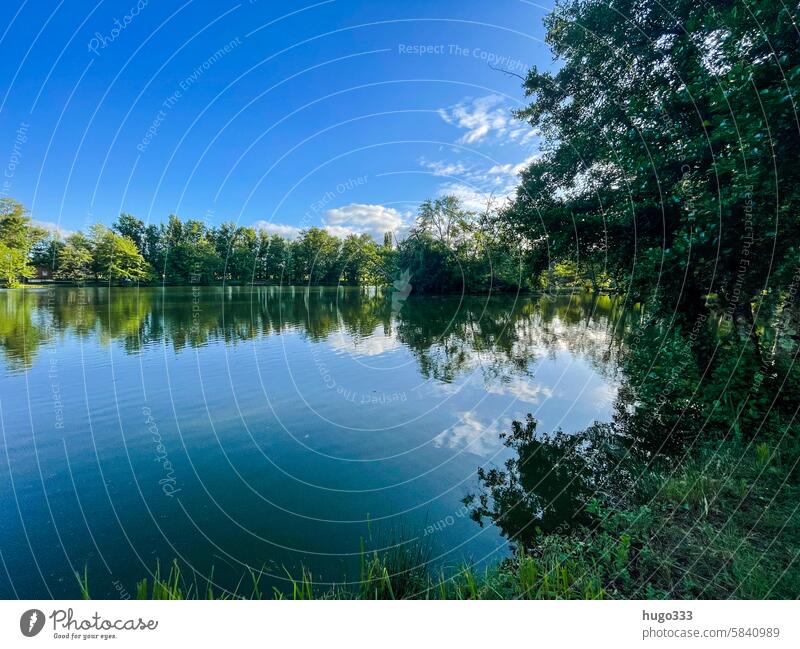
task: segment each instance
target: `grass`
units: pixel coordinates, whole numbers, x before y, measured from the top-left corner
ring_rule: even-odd
[[[677,528],[682,531],[681,546],[692,550],[687,557],[677,556],[686,564],[689,559],[693,560],[686,569],[688,579],[694,582],[676,590],[691,595],[710,597],[719,596],[760,599],[772,597],[795,598],[800,594],[800,571],[797,563],[800,550],[800,485],[798,481],[798,460],[800,456],[795,442],[788,440],[771,448],[765,442],[753,447],[735,443],[707,449],[691,464],[691,470],[711,475],[706,505],[677,502],[671,514]]]
[[[799,455],[793,441],[769,447],[765,442],[755,446],[729,441],[700,449],[696,456],[673,475],[665,474],[660,486],[641,496],[637,507],[624,511],[615,511],[599,506],[600,528],[592,538],[592,545],[611,545],[625,533],[630,537],[627,557],[621,558],[616,574],[608,569],[607,561],[601,561],[603,582],[611,596],[629,598],[743,598],[747,599],[796,598],[800,593],[800,571],[797,563],[800,556],[800,491],[797,468]]]

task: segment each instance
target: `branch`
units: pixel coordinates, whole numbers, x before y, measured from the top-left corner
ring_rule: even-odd
[[[507,75],[515,76],[525,83],[525,78],[518,74],[508,70],[501,68],[492,66],[491,64],[487,62],[488,67],[489,67],[493,70],[501,72]]]

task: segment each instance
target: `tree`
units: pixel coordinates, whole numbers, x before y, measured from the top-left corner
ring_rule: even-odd
[[[268,272],[267,259],[269,250],[270,236],[265,230],[259,229],[256,234],[256,249],[255,270],[253,276],[253,280],[263,281],[268,279]]]
[[[43,239],[35,244],[31,252],[31,263],[35,266],[49,269],[53,274],[57,273],[60,254],[66,244],[55,234],[50,234]]]
[[[131,239],[119,235],[99,223],[91,227],[91,233],[94,251],[93,264],[95,273],[98,278],[110,281],[138,281],[147,280],[151,275],[150,268]]]
[[[457,196],[445,196],[434,200],[427,200],[420,206],[417,220],[407,239],[403,240],[391,256],[394,276],[400,276],[408,272],[416,293],[481,292],[492,290],[513,290],[520,286],[521,247],[518,243],[512,244],[498,233],[496,211],[490,203],[485,213],[480,215],[464,208]]]
[[[256,232],[253,228],[247,228],[241,227],[236,229],[229,251],[228,260],[228,271],[233,279],[239,281],[252,281],[255,273],[256,265],[256,258],[258,250],[258,240]]]
[[[236,226],[234,222],[227,221],[220,224],[211,234],[211,238],[213,242],[218,256],[222,263],[224,270],[224,275],[223,279],[227,279],[230,272],[229,263],[229,257],[236,234]]]
[[[126,213],[122,213],[112,227],[119,235],[126,237],[132,240],[140,252],[144,255],[145,251],[146,228],[144,222],[132,215]]]
[[[217,256],[215,246],[204,236],[195,240],[185,241],[177,245],[170,253],[171,260],[169,280],[177,283],[208,284],[212,282],[222,270],[222,260]]]
[[[289,245],[287,240],[274,233],[270,238],[264,262],[265,266],[265,279],[286,283],[289,279],[283,275],[289,270],[290,256]]]
[[[207,284],[214,280],[221,269],[222,262],[217,255],[213,243],[209,240],[210,234],[203,223],[197,220],[188,220],[184,223],[173,215],[161,233],[160,247],[165,257],[163,265],[166,280],[175,283],[198,283]]]
[[[143,255],[145,259],[154,270],[156,277],[163,279],[165,268],[166,257],[163,242],[163,225],[159,226],[154,224],[149,224],[145,229],[143,237]]]
[[[27,211],[22,204],[10,198],[1,198],[0,203],[0,243],[4,247],[0,248],[2,269],[0,273],[0,278],[5,285],[10,287],[17,286],[20,278],[29,278],[35,276],[35,272],[30,262],[30,255],[34,245],[46,237],[46,231],[31,224],[31,220]]]
[[[728,429],[733,419],[742,430],[761,431],[767,420],[788,422],[797,408],[797,391],[785,387],[800,385],[796,364],[780,353],[779,341],[796,350],[796,328],[775,331],[775,322],[797,313],[796,279],[800,261],[800,167],[795,160],[800,141],[796,110],[800,85],[800,32],[796,29],[797,9],[772,0],[747,2],[671,0],[659,3],[633,0],[568,0],[546,18],[547,39],[560,63],[552,73],[531,69],[523,86],[532,103],[517,113],[545,136],[543,154],[524,172],[514,202],[504,213],[507,228],[522,235],[540,269],[566,268],[611,286],[641,306],[643,315],[624,365],[633,387],[647,380],[657,398],[679,406],[682,433],[692,428],[692,421],[705,418],[709,428]],[[686,401],[699,401],[702,412],[687,411],[672,393],[694,367],[703,368]],[[641,395],[630,399],[643,414],[630,420],[658,422],[657,408]],[[747,404],[740,417],[726,402]],[[686,360],[675,350],[688,350]]]
[[[434,199],[427,199],[420,206],[415,227],[415,231],[427,233],[447,247],[452,247],[460,237],[471,231],[475,217],[474,213],[464,209],[456,196],[449,195]]]
[[[22,251],[27,255],[35,243],[46,237],[46,230],[33,226],[27,209],[20,203],[10,198],[1,198],[0,203],[0,241],[11,247]]]
[[[351,285],[366,284],[376,284],[380,275],[380,256],[378,246],[369,234],[358,235],[352,234],[346,237],[341,246],[341,277],[344,282]]]
[[[546,136],[545,154],[523,174],[523,181],[507,218],[539,246],[542,262],[571,260],[590,275],[607,274],[636,301],[653,300],[665,314],[677,309],[688,322],[707,312],[707,295],[714,294],[733,319],[753,331],[752,305],[763,301],[761,293],[781,266],[796,263],[799,239],[795,216],[800,200],[800,167],[794,160],[800,140],[794,109],[800,72],[800,41],[792,13],[773,0],[756,0],[743,9],[740,4],[714,0],[700,4],[686,0],[642,4],[633,0],[588,0],[563,3],[546,20],[548,42],[562,63],[554,73],[531,69],[524,86],[533,103],[518,113]]]
[[[341,273],[340,240],[321,228],[312,227],[301,232],[300,236],[293,249],[292,260],[294,265],[295,279],[300,282],[313,284],[338,283]]]
[[[5,242],[0,241],[0,281],[7,287],[12,288],[18,286],[20,278],[30,278],[35,276],[35,272],[33,268],[30,264],[27,256],[22,250],[8,246]]]
[[[88,280],[94,276],[93,242],[81,233],[77,232],[69,236],[59,254],[56,278],[80,282]]]

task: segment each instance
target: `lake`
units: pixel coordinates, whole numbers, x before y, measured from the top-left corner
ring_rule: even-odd
[[[427,297],[386,294],[376,289],[248,286],[144,288],[49,287],[0,291],[0,411],[3,451],[0,460],[0,597],[74,597],[79,594],[73,571],[88,572],[93,597],[126,597],[156,566],[177,559],[222,588],[233,588],[248,568],[269,570],[266,586],[286,587],[285,575],[307,565],[318,583],[357,579],[361,542],[371,549],[423,539],[438,570],[465,562],[497,562],[509,553],[507,541],[493,525],[479,526],[470,517],[461,499],[475,491],[478,467],[501,467],[510,454],[499,435],[530,412],[544,431],[576,431],[611,418],[617,387],[618,331],[626,314],[617,300],[585,294]]]

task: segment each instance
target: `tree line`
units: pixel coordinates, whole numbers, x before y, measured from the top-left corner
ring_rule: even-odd
[[[228,222],[215,226],[193,219],[183,220],[172,214],[165,223],[149,224],[125,212],[109,227],[95,223],[86,233],[78,231],[63,238],[33,225],[24,206],[8,197],[0,202],[0,260],[3,285],[11,287],[36,276],[37,269],[44,269],[55,279],[76,282],[206,284],[222,282],[297,285],[388,285],[398,281],[408,282],[417,293],[501,290],[513,289],[526,280],[521,273],[521,260],[494,235],[489,210],[479,213],[465,209],[457,197],[447,196],[423,202],[412,228],[400,240],[389,231],[378,244],[369,234],[351,234],[341,239],[318,227],[308,227],[293,239]]]
[[[52,235],[41,238],[31,247],[29,264],[50,269],[54,278],[76,282],[101,281],[114,283],[145,282],[176,284],[208,284],[224,281],[237,283],[366,284],[384,283],[384,268],[392,246],[389,235],[380,246],[368,235],[353,235],[340,239],[317,227],[308,228],[293,240],[250,227],[238,226],[228,221],[215,227],[194,219],[183,220],[172,214],[165,223],[147,224],[132,215],[124,213],[110,226],[94,224],[87,233],[75,232],[62,239]]]

